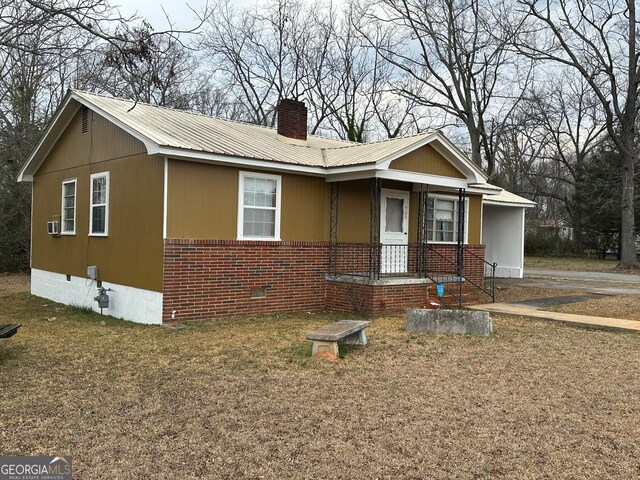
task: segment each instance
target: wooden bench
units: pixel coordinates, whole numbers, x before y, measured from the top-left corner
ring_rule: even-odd
[[[339,355],[338,346],[338,341],[342,340],[347,343],[366,345],[367,341],[364,329],[370,326],[370,321],[342,320],[339,321],[325,326],[308,334],[307,339],[313,341],[312,356],[324,352],[329,352],[337,356]]]
[[[0,338],[8,338],[14,335],[21,326],[21,324],[0,324]]]

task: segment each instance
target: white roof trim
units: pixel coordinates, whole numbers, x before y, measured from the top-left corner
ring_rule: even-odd
[[[147,152],[151,155],[153,151],[158,149],[158,145],[146,135],[132,128],[106,112],[91,102],[79,96],[75,92],[71,91],[63,102],[62,105],[49,123],[37,146],[23,166],[18,176],[18,182],[33,180],[33,174],[25,174],[29,170],[35,173],[44,161],[59,138],[73,118],[79,107],[70,107],[71,101],[75,100],[78,104],[83,105],[89,108],[102,116],[137,139],[144,143]],[[57,126],[59,119],[66,113],[70,117],[55,139],[52,142],[49,138],[50,132]],[[46,152],[40,152],[47,140],[51,143]],[[32,165],[36,157],[41,157],[37,165]]]
[[[479,186],[472,186],[466,188],[466,192],[469,193],[473,193],[485,195],[496,195],[500,193],[492,189],[485,189]]]
[[[426,145],[430,145],[448,161],[455,167],[461,170],[469,182],[476,183],[485,183],[488,177],[480,170],[454,145],[440,131],[436,131],[428,135],[422,140],[398,151],[378,162],[378,168],[388,170],[392,162],[413,151]]]
[[[60,118],[67,110],[68,105],[72,97],[68,97],[63,103],[63,107],[58,110],[41,136],[36,147],[34,149],[29,157],[20,170],[17,179],[18,182],[29,182],[33,181],[33,174],[26,174],[26,170],[31,164],[36,156],[44,146],[45,141],[48,139],[51,132],[58,122]],[[69,124],[78,108],[76,107],[73,114],[69,115],[69,118],[54,140],[48,148],[46,152],[42,155],[42,159],[35,169],[34,172],[39,168],[42,162],[49,153]]]
[[[526,203],[505,202],[501,201],[495,201],[490,199],[483,199],[483,205],[486,204],[491,206],[508,207],[529,208],[533,208],[535,205],[535,203],[530,204]]]
[[[377,162],[379,167],[386,170],[393,161],[421,147],[430,143],[436,135],[437,132],[432,132],[420,141],[410,145],[398,151],[391,154],[385,158]]]
[[[477,166],[454,144],[440,131],[437,131],[438,138],[443,147],[445,147],[447,151],[455,156],[462,163],[473,171],[477,176],[477,183],[486,183],[488,176]],[[437,147],[433,147],[437,150],[446,157]]]
[[[467,180],[420,173],[415,173],[396,170],[387,170],[385,171],[378,171],[374,174],[377,178],[407,182],[427,184],[435,186],[439,186],[457,188],[466,188],[467,184]]]
[[[157,154],[173,158],[200,160],[216,163],[229,164],[238,166],[249,167],[272,170],[302,172],[314,175],[327,175],[327,169],[323,167],[315,167],[290,163],[265,160],[250,159],[245,157],[227,156],[213,153],[193,151],[170,147],[156,147],[148,154]]]
[[[156,141],[152,140],[148,132],[146,134],[139,130],[134,129],[125,123],[119,120],[99,107],[84,98],[72,93],[72,98],[83,104],[126,132],[136,138],[144,144],[147,151],[150,155],[157,152],[152,151],[159,147],[159,145]]]

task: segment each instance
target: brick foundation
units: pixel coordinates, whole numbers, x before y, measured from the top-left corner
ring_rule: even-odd
[[[426,305],[428,297],[436,297],[435,285],[431,283],[426,283],[403,285],[386,285],[382,284],[376,285],[365,283],[367,280],[348,282],[327,280],[327,308],[331,310],[369,314],[377,314],[389,311],[397,311],[412,307],[420,307]]]
[[[426,281],[409,280],[405,283],[379,281],[372,283],[365,279],[350,281],[328,280],[328,242],[272,242],[165,239],[163,297],[163,321],[212,318],[295,311],[312,311],[327,308],[339,311],[377,314],[388,311],[397,311],[425,305],[429,297],[435,297],[435,285]],[[466,253],[464,261],[464,275],[478,283],[483,279],[483,261]],[[437,255],[428,255],[428,268],[443,275],[454,274],[449,263]],[[435,245],[436,249],[445,257],[455,262],[456,248],[451,245]],[[484,245],[468,246],[479,257],[484,258]],[[361,269],[362,259],[354,261]]]
[[[175,309],[174,320],[258,314],[292,311],[323,310],[326,304],[325,276],[328,266],[328,247],[326,242],[282,242],[226,241],[167,239],[165,243],[164,257],[163,306],[163,321],[171,321]],[[252,298],[253,289],[264,289],[267,296]]]

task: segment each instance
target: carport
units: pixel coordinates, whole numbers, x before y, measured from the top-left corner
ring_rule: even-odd
[[[535,207],[534,202],[504,190],[500,194],[488,196],[483,199],[482,242],[485,246],[485,260],[490,263],[497,263],[496,276],[510,278],[522,278],[524,263],[524,245],[525,209]]]

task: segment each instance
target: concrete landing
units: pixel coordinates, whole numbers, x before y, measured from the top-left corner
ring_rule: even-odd
[[[503,303],[491,303],[478,305],[468,306],[469,309],[478,310],[529,317],[557,321],[583,326],[598,328],[640,332],[640,321],[583,315],[571,314],[556,312],[544,311],[522,305]]]

